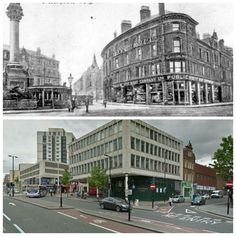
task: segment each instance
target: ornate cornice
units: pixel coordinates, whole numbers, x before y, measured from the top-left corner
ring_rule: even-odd
[[[21,6],[20,7],[20,3],[10,3],[8,7],[7,8],[7,13],[6,11],[7,16],[11,19],[10,20],[14,21],[18,21],[19,22],[22,18],[23,14],[23,10]]]

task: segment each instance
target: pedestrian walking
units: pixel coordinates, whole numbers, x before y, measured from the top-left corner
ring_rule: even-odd
[[[67,100],[68,112],[71,112],[72,110],[72,102],[70,98]]]
[[[73,113],[76,106],[76,102],[75,99],[72,99],[72,111]]]
[[[168,202],[169,202],[169,206],[172,206],[172,197],[170,195]]]
[[[107,104],[107,101],[105,99],[103,102],[104,107],[106,108]]]

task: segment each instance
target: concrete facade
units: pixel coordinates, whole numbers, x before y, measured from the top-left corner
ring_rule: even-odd
[[[36,163],[38,164],[33,164],[29,167],[30,166],[21,167],[20,172],[20,180],[21,188],[24,189],[28,187],[26,186],[33,186],[37,187],[39,185],[49,185],[56,184],[58,185],[65,169],[68,169],[68,165],[62,163],[50,161],[43,160]]]
[[[122,33],[106,45],[101,54],[103,58],[104,90],[104,94],[105,98],[111,101],[130,103],[184,105],[203,104],[233,101],[233,49],[224,45],[224,39],[219,40],[216,31],[211,35],[205,34],[203,39],[200,39],[197,34],[196,29],[198,22],[186,14],[169,12],[164,9],[164,4],[160,4],[159,15],[152,15],[149,7],[143,5],[140,11],[140,23],[133,27],[131,22],[123,21],[121,25]]]
[[[132,181],[136,183],[136,195],[140,199],[145,198],[143,191],[146,191],[149,196],[151,194],[149,186],[150,182],[155,181],[156,185],[155,197],[163,198],[164,194],[167,196],[176,192],[180,193],[181,189],[180,183],[183,178],[183,146],[182,141],[164,132],[157,128],[139,120],[115,120],[106,124],[71,143],[69,148],[70,156],[70,170],[73,176],[73,181],[77,181],[86,183],[93,167],[98,166],[105,170],[108,175],[111,175],[112,191],[116,196],[124,196],[127,192],[129,182]]]
[[[38,131],[37,134],[37,162],[39,162],[43,160],[53,161],[61,163],[69,163],[68,157],[69,153],[68,150],[69,144],[75,140],[75,136],[71,132],[67,132],[63,129],[57,128],[49,128],[49,130],[47,131]]]

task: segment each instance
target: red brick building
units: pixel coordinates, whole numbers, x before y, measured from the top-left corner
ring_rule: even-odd
[[[208,192],[209,192],[216,189],[217,187],[216,171],[213,168],[205,166],[195,163],[195,168],[194,185],[194,189],[195,193],[201,192],[199,193]]]

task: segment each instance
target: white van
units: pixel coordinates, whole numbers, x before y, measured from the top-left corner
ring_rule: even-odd
[[[213,192],[212,190],[211,198],[223,198],[223,191],[221,190],[214,190]]]

